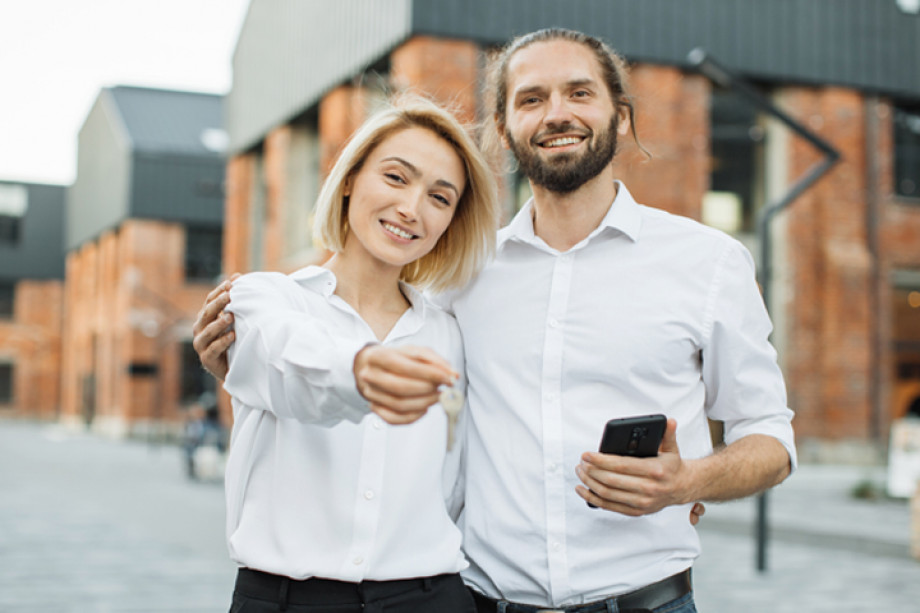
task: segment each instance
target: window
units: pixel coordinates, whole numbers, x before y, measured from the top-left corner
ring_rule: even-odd
[[[892,274],[892,343],[894,351],[895,383],[896,389],[916,389],[920,382],[920,269],[897,269]],[[898,407],[899,410],[911,410],[907,407]]]
[[[710,190],[703,199],[703,222],[730,233],[749,233],[755,231],[757,209],[761,206],[762,192],[760,167],[762,158],[765,132],[753,104],[741,95],[730,90],[714,89],[712,93],[710,114],[711,128],[711,167]]]
[[[186,232],[186,259],[185,266],[186,278],[190,280],[207,281],[212,281],[221,274],[222,242],[222,228],[187,227]]]
[[[894,109],[894,137],[895,161],[894,178],[895,182],[894,191],[899,196],[913,198],[920,198],[920,104],[912,105],[897,105]]]
[[[12,318],[14,314],[14,292],[15,286],[13,283],[0,281],[0,319],[6,318],[7,319]]]
[[[9,363],[0,363],[0,404],[12,404],[13,400],[13,364]]]
[[[22,221],[28,207],[28,192],[25,186],[12,184],[0,184],[0,244],[16,245],[20,242]]]
[[[204,370],[190,340],[181,342],[181,377],[180,402],[185,403],[190,403],[198,399],[203,392],[216,392],[216,380]]]

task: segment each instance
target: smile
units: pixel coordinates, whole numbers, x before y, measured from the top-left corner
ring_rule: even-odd
[[[584,139],[581,137],[566,136],[552,139],[539,144],[540,147],[545,148],[550,148],[561,147],[578,144]]]
[[[384,228],[391,233],[403,239],[410,240],[418,238],[418,236],[403,230],[402,229],[387,222],[381,222]]]

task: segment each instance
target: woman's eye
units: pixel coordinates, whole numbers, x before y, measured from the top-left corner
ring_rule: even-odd
[[[405,183],[404,179],[400,175],[393,173],[384,173],[385,177],[392,181],[400,183]]]
[[[446,206],[450,206],[451,204],[449,200],[444,196],[440,194],[432,194],[432,197],[440,203]]]

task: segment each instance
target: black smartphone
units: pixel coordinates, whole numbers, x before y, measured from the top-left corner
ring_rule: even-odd
[[[640,457],[653,457],[657,455],[667,425],[667,418],[661,414],[649,415],[615,419],[609,420],[606,424],[599,448],[601,453]]]
[[[657,455],[667,424],[667,418],[662,414],[647,415],[625,418],[611,419],[606,423],[599,448],[600,453],[639,457],[653,457]],[[594,505],[588,503],[589,508],[598,508]]]

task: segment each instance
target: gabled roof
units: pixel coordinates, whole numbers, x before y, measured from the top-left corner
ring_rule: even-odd
[[[106,89],[114,102],[134,151],[149,153],[177,153],[215,157],[223,155],[227,137],[223,131],[222,95],[146,88],[130,86],[115,86]]]

